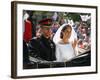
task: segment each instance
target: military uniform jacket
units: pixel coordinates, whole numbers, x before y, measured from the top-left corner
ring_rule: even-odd
[[[41,36],[41,38],[33,39],[31,40],[29,46],[30,44],[29,49],[30,53],[33,57],[38,58],[43,60],[52,61],[56,60],[55,51],[56,47],[55,49],[55,45],[53,41],[44,37],[45,36]]]

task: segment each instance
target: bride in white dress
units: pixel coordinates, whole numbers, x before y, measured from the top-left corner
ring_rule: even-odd
[[[67,24],[63,24],[58,30],[55,35],[53,39],[54,43],[55,41],[56,47],[56,58],[57,60],[55,61],[60,62],[65,62],[70,60],[76,57],[76,50],[75,52],[76,48],[77,40],[77,36],[74,30],[71,26],[72,25]]]

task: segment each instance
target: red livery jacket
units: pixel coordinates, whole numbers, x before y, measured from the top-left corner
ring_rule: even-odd
[[[29,42],[32,38],[32,25],[30,21],[28,20],[26,20],[24,24],[25,24],[24,31],[24,40],[25,42]]]

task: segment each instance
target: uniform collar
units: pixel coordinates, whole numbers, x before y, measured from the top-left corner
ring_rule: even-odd
[[[50,39],[51,38],[47,38],[42,35],[41,38],[42,39],[46,41],[49,41]]]

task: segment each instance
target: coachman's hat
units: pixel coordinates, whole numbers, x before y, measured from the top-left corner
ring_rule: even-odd
[[[39,23],[41,26],[50,26],[52,23],[52,19],[48,18],[42,20],[40,20]]]

